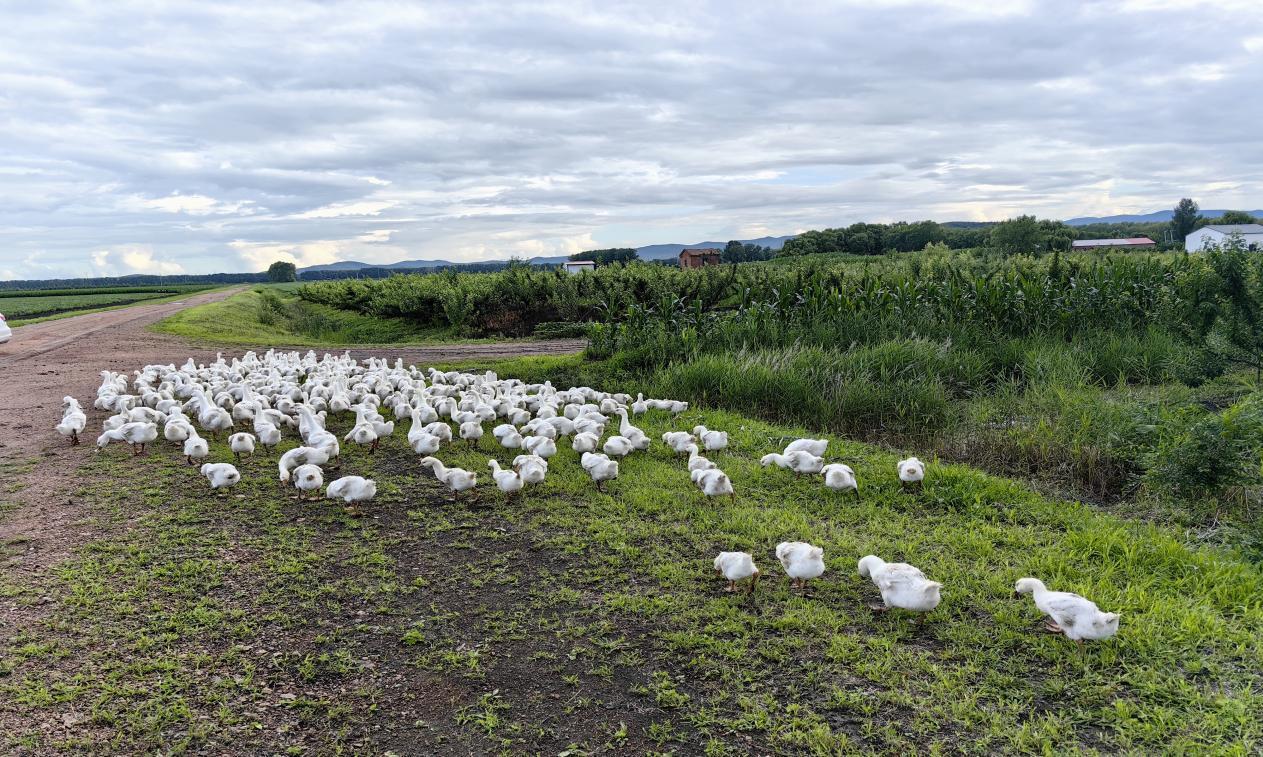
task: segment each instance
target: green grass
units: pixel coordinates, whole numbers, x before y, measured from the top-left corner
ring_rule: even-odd
[[[181,336],[195,341],[239,345],[274,345],[323,347],[370,345],[415,345],[477,340],[459,339],[451,328],[422,327],[402,319],[377,318],[300,300],[293,294],[294,284],[258,286],[219,302],[194,307],[170,316],[151,327],[155,331]]]
[[[4,314],[12,327],[81,314],[111,310],[138,304],[149,304],[171,301],[211,287],[193,285],[188,286],[138,287],[125,287],[96,289],[88,288],[77,290],[37,290],[16,292],[0,291],[0,313]]]
[[[419,469],[400,428],[375,456],[349,448],[339,473],[376,478],[380,494],[358,521],[327,501],[300,504],[276,489],[274,465],[255,459],[234,495],[217,499],[169,445],[134,460],[122,446],[84,457],[82,502],[101,534],[42,584],[21,573],[5,579],[7,600],[45,620],[16,628],[0,646],[0,719],[20,724],[4,745],[49,751],[351,752],[732,753],[1047,753],[1076,751],[1256,754],[1263,736],[1263,574],[1233,551],[1188,547],[1177,532],[1041,497],[1019,484],[956,465],[932,464],[923,494],[903,494],[895,480],[893,452],[835,439],[828,457],[849,462],[859,473],[862,501],[831,494],[812,479],[758,466],[757,457],[805,431],[729,413],[691,410],[678,420],[656,413],[636,421],[651,436],[700,422],[732,433],[732,447],[714,456],[736,483],[737,502],[705,501],[689,484],[682,460],[660,444],[627,458],[609,494],[596,493],[566,444],[553,460],[547,482],[511,503],[483,483],[482,505],[457,504]],[[1039,633],[1031,599],[1011,597],[1013,581],[1022,575],[1038,575],[1055,588],[1082,592],[1123,617],[1119,636],[1080,653],[1066,639]],[[943,604],[920,626],[904,615],[872,613],[877,590],[855,573],[855,561],[867,552],[911,562],[945,585]],[[806,596],[791,593],[771,550],[784,539],[804,539],[825,547],[828,571]],[[753,598],[725,595],[709,564],[721,548],[752,551],[766,578]],[[444,462],[485,472],[487,458],[512,459],[488,440],[477,451],[456,443],[439,453]],[[504,376],[582,369],[575,358],[493,365]],[[213,444],[214,460],[231,459],[223,441]],[[342,433],[352,419],[341,416],[329,425]],[[70,718],[79,727],[44,729]]]

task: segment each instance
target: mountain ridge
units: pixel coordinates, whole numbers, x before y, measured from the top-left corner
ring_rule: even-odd
[[[356,261],[339,261],[299,268],[298,273],[329,271],[351,271],[371,268],[397,270],[412,270],[457,265],[461,263],[439,259],[416,259],[384,264],[373,264]],[[642,260],[660,260],[676,258],[682,249],[709,248],[721,249],[728,243],[708,241],[690,244],[669,243],[665,244],[647,245],[635,249]],[[755,244],[779,250],[787,240],[791,239],[794,235],[771,236],[739,241],[745,244]],[[539,256],[530,258],[526,261],[533,265],[555,265],[569,260],[569,256]],[[468,261],[468,264],[486,264],[509,263],[508,259],[480,261]]]

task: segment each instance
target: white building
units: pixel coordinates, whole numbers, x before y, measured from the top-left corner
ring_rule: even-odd
[[[1186,236],[1185,245],[1186,251],[1203,251],[1208,248],[1225,245],[1232,235],[1239,235],[1248,249],[1255,250],[1263,249],[1263,224],[1233,224],[1231,225],[1209,225],[1198,229]]]
[[[568,261],[564,263],[565,270],[570,274],[577,274],[586,271],[593,271],[597,264],[593,261],[579,260],[581,261]]]

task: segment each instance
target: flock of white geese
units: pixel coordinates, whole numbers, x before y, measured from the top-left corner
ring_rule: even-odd
[[[352,515],[377,494],[374,480],[346,475],[325,484],[325,467],[337,461],[344,441],[374,450],[395,431],[395,421],[411,420],[406,442],[427,469],[459,499],[465,491],[477,498],[478,473],[443,464],[435,455],[458,438],[476,447],[490,423],[496,444],[520,452],[507,469],[488,459],[491,481],[510,498],[545,480],[559,443],[567,439],[598,491],[619,476],[619,459],[650,448],[651,440],[630,418],[655,410],[679,415],[688,403],[603,392],[584,386],[559,391],[549,383],[528,384],[487,373],[442,372],[370,358],[362,363],[350,357],[270,351],[207,364],[147,365],[129,381],[125,374],[104,370],[93,407],[110,413],[97,440],[98,453],[112,442],[128,443],[137,456],[160,437],[179,446],[190,465],[208,459],[212,440],[223,434],[237,462],[261,448],[269,455],[287,433],[297,432],[302,444],[280,455],[277,465],[280,486],[296,488],[299,499],[323,496],[341,501]],[[1092,601],[1073,593],[1050,591],[1035,577],[1017,580],[1014,594],[1029,594],[1048,619],[1045,627],[1078,642],[1112,637],[1118,629],[1119,614],[1102,612]],[[939,606],[941,585],[913,566],[868,555],[858,561],[858,572],[878,586],[883,602],[873,610],[900,609],[922,614]],[[705,497],[736,497],[731,478],[702,453],[717,453],[728,447],[728,433],[700,426],[662,434],[662,443],[686,458],[690,480]],[[855,471],[844,463],[824,463],[828,439],[801,439],[761,458],[763,467],[775,465],[803,475],[820,475],[826,488],[859,496]],[[782,542],[774,552],[795,589],[825,573],[824,549],[806,542]],[[724,551],[714,559],[714,569],[728,581],[726,591],[735,591],[738,582],[748,581],[747,593],[753,593],[761,574],[750,552]],[[77,445],[88,421],[85,412],[74,397],[66,397],[58,432]],[[241,472],[231,463],[202,462],[200,471],[214,491],[224,491],[241,482]],[[914,457],[898,462],[897,475],[905,489],[919,489],[927,473],[924,464]],[[355,426],[341,438],[324,428],[327,416],[354,413]],[[605,437],[609,423],[616,432]]]

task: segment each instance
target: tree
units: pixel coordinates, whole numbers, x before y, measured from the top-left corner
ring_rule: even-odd
[[[638,260],[638,252],[633,248],[606,248],[602,249],[585,251],[570,256],[570,260],[589,260],[601,265],[619,262],[624,263]]]
[[[1228,362],[1256,369],[1256,383],[1263,374],[1263,258],[1248,252],[1240,236],[1234,234],[1226,245],[1211,250],[1207,257],[1218,278],[1217,296],[1217,315],[1207,340],[1207,347]]]
[[[1234,210],[1224,211],[1223,215],[1215,220],[1219,224],[1229,225],[1244,224],[1254,224],[1260,222],[1255,217],[1243,211]]]
[[[1036,254],[1041,251],[1044,236],[1037,218],[1032,215],[1023,215],[999,223],[991,229],[990,245],[1008,254]]]
[[[267,271],[268,281],[276,283],[283,282],[292,282],[297,280],[297,270],[294,262],[278,261],[270,265]]]
[[[1182,240],[1195,229],[1200,216],[1198,205],[1192,199],[1184,198],[1179,201],[1174,209],[1171,223],[1173,234],[1177,240]]]

